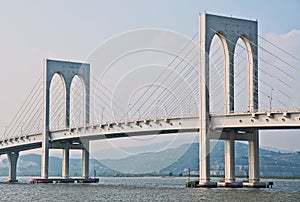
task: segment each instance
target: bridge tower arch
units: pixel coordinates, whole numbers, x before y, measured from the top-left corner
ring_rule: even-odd
[[[66,96],[66,84],[64,76],[59,72],[54,74],[51,80],[50,85],[50,103],[49,124],[49,128],[50,130],[59,129],[66,126],[65,104]],[[56,117],[55,118],[56,113],[60,115]],[[53,123],[56,122],[57,120],[57,123]]]
[[[49,136],[50,116],[50,88],[52,79],[56,73],[61,76],[65,89],[65,99],[64,103],[65,107],[64,111],[65,119],[65,126],[66,128],[70,126],[70,93],[72,81],[75,76],[79,76],[83,80],[84,84],[84,105],[85,110],[84,114],[85,123],[88,124],[90,119],[89,114],[90,116],[90,65],[85,63],[79,63],[75,62],[63,61],[48,59],[44,59],[44,123],[43,133],[42,150],[42,162],[41,169],[42,167],[41,176],[43,178],[48,178],[49,156],[49,149],[51,138]],[[69,147],[64,147],[63,158],[63,176],[68,177],[68,169]],[[88,176],[88,163],[89,163],[88,159],[82,159],[85,163],[83,176]],[[85,149],[83,149],[83,157],[88,157],[88,147]]]
[[[249,111],[254,113],[258,108],[258,79],[257,57],[253,57],[258,54],[257,25],[257,21],[246,20],[229,17],[218,16],[204,13],[205,14],[200,14],[199,24],[200,63],[199,67],[200,77],[200,97],[199,124],[200,128],[199,133],[200,155],[199,153],[200,186],[215,186],[215,183],[210,181],[210,131],[209,127],[210,123],[210,119],[209,70],[209,56],[212,40],[216,34],[221,39],[225,61],[224,72],[225,70],[224,97],[225,113],[229,114],[234,112],[234,57],[235,47],[238,40],[240,37],[244,42],[247,50],[248,62],[248,84],[249,88],[248,93],[248,101]],[[225,183],[235,183],[234,143],[234,135],[235,131],[230,131],[229,138],[225,140]],[[252,139],[249,143],[249,181],[253,183],[258,182],[259,178],[258,141],[258,131],[254,131],[252,135]]]
[[[85,103],[86,93],[85,84],[84,80],[81,75],[77,75],[75,76],[74,76],[71,84],[70,101],[70,127],[75,126],[81,126],[85,124],[86,117],[86,113],[83,113],[86,111],[86,107],[87,107]]]

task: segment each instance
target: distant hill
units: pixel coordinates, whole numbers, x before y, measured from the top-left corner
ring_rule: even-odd
[[[93,175],[93,171],[97,170],[97,175],[110,176],[120,175],[120,173],[125,173],[144,174],[146,173],[162,175],[167,175],[171,174],[178,175],[185,175],[188,168],[196,174],[199,169],[198,161],[199,149],[197,142],[190,145],[182,145],[176,148],[158,152],[143,153],[119,159],[110,159],[98,161],[94,159],[90,159],[90,174]],[[260,171],[262,176],[300,176],[300,152],[288,153],[275,152],[264,149],[260,149]],[[35,154],[21,155],[18,161],[18,175],[35,176],[39,176],[41,168],[41,156]],[[217,142],[212,142],[211,163],[211,173],[217,175],[224,175],[224,144],[222,140]],[[238,142],[235,143],[236,153],[236,175],[241,175],[246,176],[248,171],[248,145]],[[49,167],[49,176],[61,176],[62,161],[61,158],[55,157],[50,157]],[[70,175],[75,176],[81,176],[81,159],[70,159]],[[4,176],[8,176],[8,166],[7,161],[5,158],[0,164],[0,175]]]
[[[284,153],[271,151],[264,149],[260,149],[260,172],[261,176],[280,176],[284,177],[291,176],[296,177],[294,176],[300,177],[300,152],[288,153]],[[159,172],[166,174],[171,173],[175,174],[179,174],[183,172],[185,168],[189,168],[192,170],[198,170],[198,154],[199,148],[197,143],[191,145],[189,149],[178,161],[164,169]],[[235,148],[236,170],[236,175],[247,176],[248,172],[248,145],[240,142],[235,142]],[[211,170],[212,174],[219,175],[224,175],[224,141],[219,141],[214,144],[211,154]]]
[[[40,176],[41,174],[41,155],[33,154],[29,154],[25,155],[19,156],[17,169],[18,175],[27,176]],[[52,157],[52,155],[49,159],[49,175],[52,176],[61,176],[62,170],[62,159],[57,157]],[[108,168],[97,161],[93,159],[90,159],[90,169],[92,174],[93,174],[93,170],[101,171],[102,172],[98,174],[112,176],[119,172],[117,172],[109,168]],[[70,159],[70,175],[75,176],[79,176],[81,175],[82,167],[82,160],[80,159]],[[7,176],[8,174],[8,164],[7,159],[4,159],[0,164],[0,175],[3,176]]]

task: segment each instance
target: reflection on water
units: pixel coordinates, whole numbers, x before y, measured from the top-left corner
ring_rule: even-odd
[[[30,178],[25,178],[19,177],[20,184],[12,184],[0,183],[0,201],[184,201],[198,201],[202,200],[215,201],[288,201],[300,201],[300,180],[274,180],[274,187],[271,189],[249,189],[245,188],[241,189],[219,188],[213,189],[188,189],[184,187],[184,182],[187,178],[162,178],[158,177],[130,178],[105,177],[100,179],[100,184],[28,184]],[[6,178],[1,177],[0,181],[4,182]]]

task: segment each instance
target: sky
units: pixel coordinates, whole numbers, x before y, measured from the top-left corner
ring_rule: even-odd
[[[204,12],[247,19],[258,20],[259,24],[259,35],[268,37],[300,58],[300,49],[298,45],[300,41],[300,2],[296,0],[282,1],[277,0],[271,1],[254,0],[250,1],[232,0],[156,0],[147,1],[133,0],[91,0],[85,1],[81,0],[64,0],[40,1],[36,0],[18,1],[14,0],[10,1],[0,0],[0,71],[0,90],[1,94],[0,105],[0,132],[3,132],[32,88],[43,72],[43,58],[47,57],[68,60],[85,61],[100,44],[112,37],[131,30],[147,28],[155,28],[169,30],[191,37],[198,31],[198,14]],[[292,132],[268,132],[261,135],[260,140],[260,145],[285,150],[300,150],[300,132]],[[127,142],[126,145],[138,146]],[[125,145],[124,140],[118,145]]]

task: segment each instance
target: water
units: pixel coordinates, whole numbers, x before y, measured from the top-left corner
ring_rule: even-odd
[[[201,188],[188,189],[184,187],[185,178],[171,178],[149,177],[130,177],[132,178],[106,177],[100,178],[99,184],[29,184],[29,177],[19,177],[19,184],[12,184],[0,183],[0,201],[70,201],[74,202],[79,201],[162,201],[277,201],[300,201],[300,180],[264,180],[267,181],[273,181],[274,185],[272,189],[252,189],[244,188],[240,189],[220,188],[209,189]],[[4,182],[6,178],[1,177],[0,181]]]

